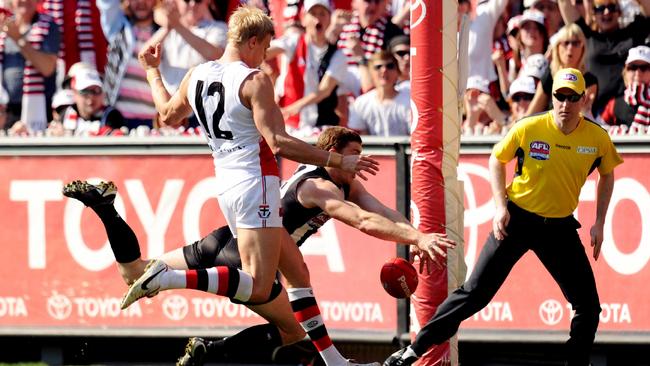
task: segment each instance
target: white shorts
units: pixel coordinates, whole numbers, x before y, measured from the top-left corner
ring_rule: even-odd
[[[279,177],[275,176],[265,176],[248,180],[239,183],[235,186],[218,195],[218,202],[232,233],[236,237],[237,228],[251,228],[282,227],[280,187]]]

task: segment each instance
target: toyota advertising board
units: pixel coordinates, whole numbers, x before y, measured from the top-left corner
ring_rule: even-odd
[[[125,311],[119,311],[119,303],[126,288],[117,272],[103,227],[91,211],[61,195],[62,185],[69,180],[94,178],[113,179],[121,190],[115,205],[137,233],[144,257],[154,256],[194,240],[225,223],[214,198],[212,164],[208,154],[161,155],[145,150],[136,155],[50,156],[46,154],[0,156],[0,167],[4,173],[0,179],[0,218],[3,222],[2,251],[0,258],[0,329],[3,334],[82,334],[122,335],[134,330],[143,335],[155,335],[174,329],[176,334],[227,334],[238,328],[262,322],[255,314],[222,298],[195,291],[168,291],[154,298],[140,301]],[[646,307],[650,297],[645,289],[650,279],[650,201],[650,176],[647,172],[649,155],[644,153],[623,153],[625,163],[617,168],[615,188],[605,226],[605,238],[600,259],[594,263],[589,245],[589,230],[595,216],[597,175],[590,176],[582,191],[576,215],[582,224],[580,233],[593,266],[603,308],[598,338],[602,341],[647,342],[650,337],[650,314]],[[379,270],[383,262],[395,254],[395,246],[371,238],[340,223],[329,222],[303,249],[322,312],[334,336],[340,338],[389,340],[395,332],[397,320],[395,301],[383,292],[379,280]],[[554,340],[565,339],[572,311],[557,286],[532,253],[528,253],[517,265],[491,303],[461,326],[461,339],[522,338],[527,332],[536,336],[554,335]],[[465,202],[465,257],[469,273],[489,231],[494,210],[488,181],[487,154],[462,155],[457,176],[464,182]],[[364,185],[390,207],[395,207],[396,177],[394,156],[379,156],[382,171]],[[287,177],[296,165],[282,162],[283,177]]]

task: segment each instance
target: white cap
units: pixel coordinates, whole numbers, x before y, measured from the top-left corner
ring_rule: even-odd
[[[536,90],[535,80],[529,76],[521,76],[513,81],[509,89],[509,96],[510,98],[514,95],[518,93],[535,94]]]
[[[466,89],[476,89],[484,93],[490,94],[489,85],[489,81],[483,77],[478,75],[475,75],[473,76],[468,77],[467,82]]]
[[[332,10],[329,0],[305,0],[303,6],[304,11],[307,12],[314,6],[318,5],[322,6],[327,9],[331,14]]]
[[[83,90],[92,86],[102,87],[102,82],[98,72],[94,70],[83,69],[76,72],[76,73],[73,79],[73,88],[78,91]]]
[[[522,16],[521,15],[517,15],[512,17],[508,20],[507,25],[506,34],[510,35],[509,34],[513,31],[519,29]]]
[[[628,56],[625,62],[626,65],[632,62],[637,61],[641,61],[650,64],[650,47],[646,46],[637,46],[629,50]]]
[[[529,10],[525,10],[521,16],[519,23],[520,29],[524,24],[525,22],[532,21],[537,23],[543,26],[545,26],[544,20],[545,21],[544,13],[538,10],[534,9],[527,9]]]
[[[541,79],[548,68],[548,61],[543,54],[535,54],[528,56],[525,60],[525,64],[522,71],[522,75],[527,76],[531,76],[536,78]]]
[[[69,89],[61,89],[55,93],[52,99],[51,108],[55,109],[62,106],[74,105],[74,92]]]

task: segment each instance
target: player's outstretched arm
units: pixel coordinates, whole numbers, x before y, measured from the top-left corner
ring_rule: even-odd
[[[157,43],[156,45],[145,48],[139,53],[138,58],[140,63],[146,71],[147,80],[152,90],[152,95],[156,109],[159,114],[159,122],[163,125],[175,127],[187,116],[192,112],[191,106],[187,100],[187,90],[189,82],[193,69],[190,69],[182,81],[178,91],[174,95],[170,95],[163,83],[159,67],[161,60],[161,44]]]
[[[340,168],[349,172],[355,172],[361,177],[365,179],[364,173],[375,174],[378,169],[378,162],[370,157],[358,155],[342,155],[334,152],[330,152],[319,149],[287,134],[281,112],[274,100],[273,89],[270,79],[260,71],[251,75],[243,84],[241,95],[244,103],[248,102],[253,112],[253,116],[256,126],[268,144],[274,154],[301,163]]]
[[[428,253],[434,262],[438,263],[438,260],[446,256],[444,249],[454,247],[456,243],[449,239],[443,234],[424,234],[414,228],[400,215],[402,219],[394,221],[374,212],[367,211],[350,201],[344,199],[343,194],[332,182],[321,179],[310,179],[302,183],[298,192],[298,200],[306,207],[319,207],[331,217],[374,237],[384,240],[409,245],[415,245],[422,250]]]

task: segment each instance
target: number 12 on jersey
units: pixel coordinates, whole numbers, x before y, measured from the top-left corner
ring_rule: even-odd
[[[216,81],[212,82],[208,87],[207,96],[213,96],[217,93],[219,98],[216,110],[211,117],[210,121],[207,120],[203,102],[202,94],[204,86],[204,81],[198,80],[196,85],[195,104],[197,111],[197,117],[209,138],[214,138],[230,140],[234,139],[231,131],[223,130],[219,129],[219,124],[224,112],[225,97],[223,83]]]

